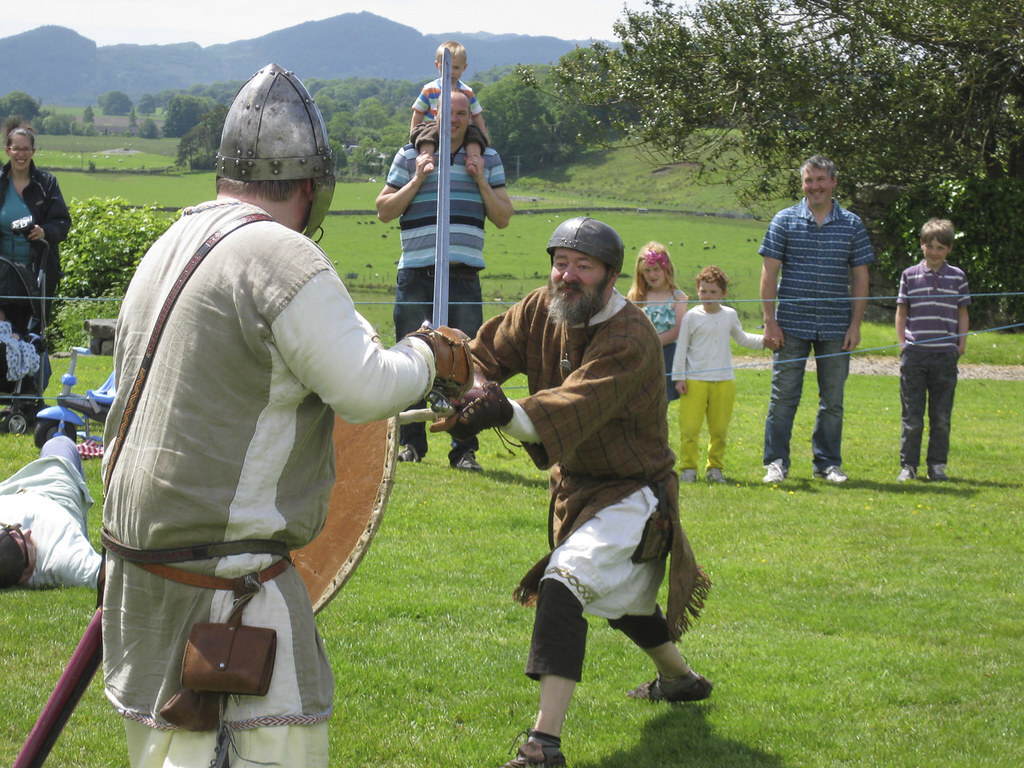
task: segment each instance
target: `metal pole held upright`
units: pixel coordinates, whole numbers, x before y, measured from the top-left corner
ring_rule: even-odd
[[[449,276],[450,202],[451,132],[451,51],[443,49],[442,64],[441,91],[437,116],[439,132],[439,142],[437,152],[437,215],[433,309],[432,318],[433,328],[448,324]]]

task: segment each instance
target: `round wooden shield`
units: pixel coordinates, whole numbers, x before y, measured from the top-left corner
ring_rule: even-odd
[[[292,553],[293,562],[304,581],[315,613],[322,609],[341,589],[359,564],[380,524],[393,483],[398,443],[398,428],[395,418],[362,424],[350,424],[335,416],[334,442],[336,478],[330,498],[328,515],[323,529],[315,539],[303,548]]]

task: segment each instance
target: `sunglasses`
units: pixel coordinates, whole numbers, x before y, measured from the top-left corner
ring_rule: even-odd
[[[20,524],[15,525],[3,525],[4,534],[11,537],[18,545],[24,559],[24,568],[27,569],[30,564],[30,559],[27,542],[21,529]]]

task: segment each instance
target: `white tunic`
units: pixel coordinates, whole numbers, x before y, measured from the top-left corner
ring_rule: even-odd
[[[104,525],[116,539],[131,547],[150,549],[245,539],[274,539],[294,550],[313,540],[323,526],[334,475],[332,437],[334,414],[356,423],[390,416],[424,396],[434,376],[429,353],[406,341],[387,351],[379,347],[325,254],[309,239],[274,222],[258,222],[232,232],[207,256],[171,311],[131,428],[105,495]],[[225,620],[233,601],[230,592],[196,588],[162,579],[116,557],[109,557],[103,615],[104,669],[107,695],[123,715],[155,727],[167,727],[157,711],[179,688],[183,645],[194,622]],[[263,587],[245,608],[243,622],[277,630],[277,660],[269,693],[265,697],[231,696],[224,718],[236,728],[323,722],[332,708],[333,681],[303,581],[291,568]],[[147,253],[131,282],[119,317],[115,345],[115,372],[121,385],[106,424],[105,444],[111,447],[142,356],[163,300],[185,263],[211,234],[256,207],[220,200],[188,210]],[[271,564],[276,557],[241,555],[182,565],[212,575],[234,577]]]

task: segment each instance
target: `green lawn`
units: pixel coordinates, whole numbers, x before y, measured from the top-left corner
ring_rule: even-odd
[[[814,403],[805,401],[796,420],[792,478],[778,488],[761,485],[760,450],[769,374],[763,370],[740,370],[726,466],[728,486],[684,486],[681,501],[683,523],[715,584],[704,615],[681,645],[690,663],[716,683],[707,703],[669,708],[628,700],[623,693],[651,675],[639,653],[601,621],[592,621],[584,677],[566,723],[563,745],[571,765],[581,768],[755,767],[1017,767],[1024,744],[1024,725],[1019,717],[1024,679],[1024,549],[1018,441],[1024,410],[1024,382],[965,380],[958,386],[948,484],[895,483],[899,430],[898,381],[893,377],[852,376],[848,384],[844,465],[852,480],[842,488],[810,480],[809,436]],[[444,440],[435,435],[423,464],[397,466],[395,487],[381,528],[363,562],[341,594],[317,617],[337,679],[334,715],[330,727],[333,766],[496,766],[505,761],[514,735],[533,722],[537,687],[522,675],[533,613],[511,601],[512,586],[545,547],[546,479],[518,450],[511,455],[488,433],[479,456],[487,471],[481,476],[456,473],[446,468]],[[0,706],[0,764],[11,763],[91,615],[94,597],[84,588],[36,593],[16,589],[0,596],[5,655],[5,695]],[[53,766],[125,766],[122,728],[95,680],[50,759]],[[13,468],[12,456],[33,455],[29,437],[0,436],[0,472]],[[99,498],[99,461],[86,461],[91,487]],[[675,404],[668,413],[673,445],[678,445]],[[97,505],[89,521],[95,538],[101,517]]]
[[[710,701],[671,708],[628,700],[624,692],[652,676],[640,654],[601,621],[592,621],[586,667],[563,734],[565,752],[573,768],[875,768],[880,765],[912,768],[1016,768],[1024,751],[1024,557],[1020,433],[1024,409],[1024,381],[963,380],[957,389],[948,484],[896,483],[900,407],[896,377],[853,375],[847,385],[843,465],[852,480],[841,488],[810,480],[810,438],[815,385],[810,377],[794,431],[792,477],[778,488],[761,485],[761,447],[770,373],[761,365],[740,368],[726,467],[729,485],[683,487],[680,512],[699,558],[716,583],[704,615],[681,645],[691,664],[716,683]],[[501,765],[517,733],[533,724],[537,687],[522,675],[533,616],[510,599],[521,573],[545,551],[546,475],[487,433],[479,457],[487,472],[473,476],[448,470],[444,436],[435,435],[423,464],[401,465],[381,529],[354,577],[317,619],[336,675],[335,713],[330,725],[332,765],[407,768]],[[730,297],[750,331],[758,326],[757,286],[764,221],[656,211],[688,209],[678,194],[666,207],[608,189],[645,180],[616,168],[604,172],[615,184],[589,191],[601,169],[583,167],[558,178],[524,179],[510,188],[520,211],[506,230],[489,229],[484,290],[489,314],[546,280],[550,262],[544,248],[554,225],[571,214],[592,213],[618,229],[626,244],[628,273],[638,248],[649,238],[668,243],[685,290],[700,267],[716,262],[732,277]],[[87,589],[0,593],[4,664],[0,727],[0,765],[11,764],[93,612],[94,597]],[[382,180],[339,185],[323,243],[363,312],[389,341],[398,230],[370,213]],[[126,767],[123,730],[96,679],[47,763],[68,768]],[[64,172],[59,177],[67,197],[122,194],[134,202],[180,207],[213,195],[210,175],[142,176]],[[978,332],[969,341],[966,363],[1024,364],[1024,335]],[[0,477],[37,455],[31,437],[0,434]],[[894,336],[890,316],[864,326],[861,350],[892,355]],[[79,360],[79,390],[100,385],[110,372],[111,358],[87,357]],[[101,499],[99,461],[85,463],[94,498]],[[48,397],[52,400],[68,361],[58,357]],[[668,410],[672,446],[678,446],[677,406]],[[98,545],[100,504],[90,514],[90,532]],[[767,355],[744,352],[738,364],[764,363]],[[686,168],[659,172],[653,185]]]

